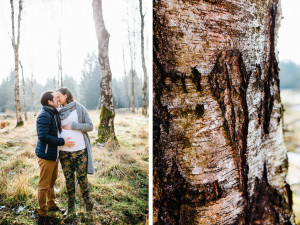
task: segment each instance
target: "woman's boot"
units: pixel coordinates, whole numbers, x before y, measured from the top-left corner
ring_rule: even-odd
[[[74,200],[72,201],[68,201],[68,210],[67,214],[69,215],[74,213],[75,211],[75,201]]]
[[[86,212],[91,212],[93,208],[93,204],[94,205],[91,201],[87,201],[85,202],[86,204]]]

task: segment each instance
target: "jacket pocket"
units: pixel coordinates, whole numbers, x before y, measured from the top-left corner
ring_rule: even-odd
[[[46,144],[45,154],[47,154],[48,148],[48,144]]]

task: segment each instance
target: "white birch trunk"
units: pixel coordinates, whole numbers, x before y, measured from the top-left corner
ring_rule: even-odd
[[[142,0],[139,0],[139,5],[141,20],[141,49],[142,67],[144,75],[144,81],[142,89],[142,114],[145,116],[147,116],[147,83],[148,79],[146,66],[144,50],[144,19],[145,15],[143,15],[143,11]]]
[[[14,89],[15,95],[15,107],[16,109],[17,127],[20,126],[24,125],[24,123],[22,119],[20,101],[19,79],[19,55],[20,35],[21,13],[22,11],[22,0],[18,0],[19,6],[17,25],[17,38],[16,36],[15,25],[14,6],[14,1],[10,0],[11,10],[12,30],[12,38],[11,36],[12,46],[14,51],[15,69],[15,91]]]
[[[23,99],[24,109],[25,121],[29,120],[28,119],[27,114],[27,108],[26,99],[25,84],[24,74],[23,67],[21,63],[21,61],[19,61],[20,67],[21,67],[22,75],[22,83]]]
[[[115,113],[114,109],[112,91],[112,87],[111,83],[112,77],[109,60],[109,55],[108,51],[109,43],[109,34],[105,26],[103,18],[102,4],[102,0],[93,0],[92,6],[93,8],[93,13],[97,38],[98,42],[98,48],[99,54],[98,58],[100,66],[100,72],[101,76],[100,83],[101,95],[101,100],[100,123],[98,129],[98,137],[96,141],[102,143],[106,142],[110,137],[115,139],[114,122]]]
[[[292,209],[291,191],[285,180],[287,172],[287,154],[282,135],[282,110],[280,98],[276,43],[277,33],[281,15],[278,0],[257,1],[235,0],[216,1],[212,0],[191,1],[185,0],[166,0],[162,1],[154,0],[154,34],[153,38],[154,48],[154,73],[153,77],[154,95],[154,135],[154,222],[160,224],[294,224]]]

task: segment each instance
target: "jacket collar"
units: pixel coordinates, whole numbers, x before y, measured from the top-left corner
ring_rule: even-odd
[[[58,113],[57,109],[52,106],[43,106],[43,109],[48,112],[52,114],[54,116],[55,114],[59,114]]]

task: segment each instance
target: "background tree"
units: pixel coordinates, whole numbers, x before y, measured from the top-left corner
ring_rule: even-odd
[[[130,77],[130,81],[131,97],[131,106],[132,112],[135,112],[135,92],[134,94],[135,86],[134,80],[135,78],[134,67],[135,49],[133,45],[134,42],[135,44],[134,40],[132,40],[134,36],[130,34],[130,29],[128,24],[128,39],[130,54],[130,65],[131,65],[129,73]]]
[[[65,74],[63,78],[63,82],[64,86],[69,88],[69,89],[72,93],[73,94],[75,99],[79,99],[79,94],[78,90],[79,88],[77,82],[73,77],[66,74]]]
[[[280,79],[280,87],[286,89],[290,89],[299,90],[300,88],[300,66],[293,62],[281,62],[279,63],[280,73],[279,71]]]
[[[19,63],[21,68],[22,76],[22,84],[23,98],[24,110],[25,118],[26,122],[28,118],[27,115],[27,111],[26,96],[26,92],[25,90],[26,88],[24,76],[23,66],[22,65],[20,60]]]
[[[36,95],[35,90],[36,90],[34,85],[33,74],[32,72],[31,74],[30,83],[31,103],[31,111],[35,110],[34,111],[34,116],[36,116],[37,112],[37,108]]]
[[[58,87],[62,87],[64,86],[63,79],[63,75],[62,58],[62,0],[60,0],[60,19],[58,40],[57,61],[58,59],[58,78],[57,83],[58,81]]]
[[[165,1],[154,0],[153,23],[153,53],[154,73],[153,77],[154,95],[153,129],[154,181],[154,223],[161,224],[294,224],[292,208],[292,193],[285,179],[288,168],[287,154],[282,135],[282,117],[283,111],[280,98],[277,53],[275,49],[278,28],[281,16],[278,0],[258,1]]]
[[[124,51],[124,47],[123,50],[123,61],[124,75],[122,79],[124,84],[125,90],[125,94],[127,103],[127,107],[130,112],[130,104],[131,104],[128,91],[129,84],[128,83],[129,78],[128,77],[126,70],[125,56]]]
[[[21,20],[22,4],[22,0],[18,0],[18,11],[17,28],[17,32],[15,29],[15,15],[14,0],[10,0],[11,10],[12,31],[12,35],[11,40],[14,53],[15,63],[15,86],[14,90],[15,94],[15,105],[16,111],[17,125],[15,126],[22,126],[24,123],[22,119],[20,101],[19,80],[19,56],[20,36],[20,28]]]
[[[102,4],[102,0],[93,0],[92,7],[93,5],[93,12],[95,27],[98,43],[98,48],[99,54],[98,58],[100,67],[101,78],[100,82],[101,94],[101,103],[100,118],[100,122],[98,130],[98,137],[95,141],[102,143],[107,141],[111,137],[115,138],[114,125],[114,119],[115,115],[113,101],[111,81],[112,74],[110,68],[108,51],[109,43],[109,34],[105,26],[103,18]]]
[[[63,70],[62,65],[62,57],[61,40],[61,30],[59,34],[58,47],[57,55],[58,65],[58,77],[57,81],[58,83],[58,87],[63,87],[64,83],[63,85],[63,75],[62,75],[63,73],[62,68]]]
[[[14,71],[11,71],[10,75],[8,77],[4,78],[0,86],[0,97],[1,95],[0,102],[0,112],[13,111],[15,110],[14,99],[14,92],[11,91],[14,90],[15,82],[15,78]]]
[[[88,54],[86,59],[85,60],[84,64],[84,68],[82,71],[82,75],[80,85],[80,96],[79,98],[81,103],[85,105],[87,109],[96,109],[97,106],[99,101],[100,95],[100,85],[99,87],[100,79],[100,75],[101,77],[99,63],[97,57],[94,52],[93,54]]]
[[[143,13],[142,0],[139,0],[139,5],[141,20],[141,50],[142,66],[144,74],[144,82],[142,90],[143,97],[142,114],[146,116],[147,116],[147,81],[148,79],[146,65],[144,53],[144,19],[145,15],[143,15]]]

